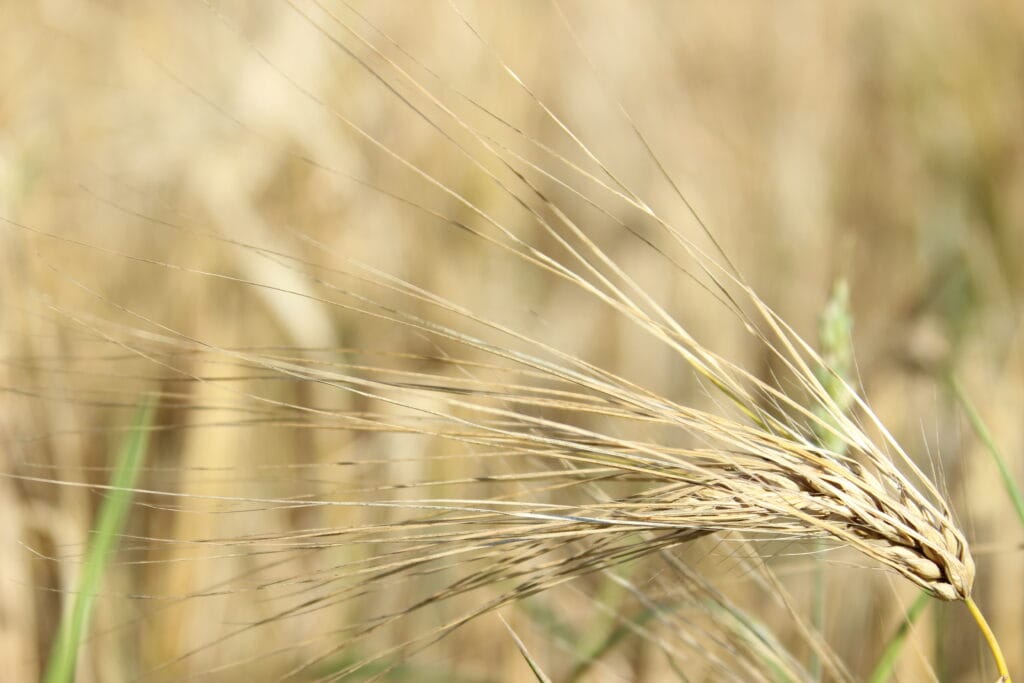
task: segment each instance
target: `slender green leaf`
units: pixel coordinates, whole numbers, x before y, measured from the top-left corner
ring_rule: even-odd
[[[145,402],[138,409],[132,429],[121,448],[110,484],[112,488],[100,507],[73,602],[64,612],[49,658],[44,679],[45,683],[70,683],[74,680],[79,648],[88,626],[93,604],[111,554],[115,551],[133,495],[132,491],[146,452],[153,409],[149,402]]]
[[[1024,526],[1024,497],[1013,476],[1006,461],[987,428],[984,422],[965,392],[959,381],[955,376],[950,376],[950,384],[955,396],[966,414],[976,434],[990,454],[997,466],[1008,494],[1013,502],[1020,521]]]
[[[868,681],[870,683],[884,683],[889,680],[892,674],[906,640],[913,626],[931,600],[931,598],[926,592],[922,591],[915,600],[907,611],[904,619],[893,634]]]

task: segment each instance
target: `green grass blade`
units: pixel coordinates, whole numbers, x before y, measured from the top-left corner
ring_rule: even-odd
[[[146,402],[139,407],[131,431],[122,446],[110,484],[112,488],[100,507],[73,603],[64,613],[50,654],[44,678],[44,683],[71,683],[74,679],[79,647],[88,625],[92,607],[110,556],[115,549],[133,496],[133,488],[146,451],[153,412],[152,403]]]
[[[593,619],[588,620],[589,628],[576,639],[576,663],[571,674],[565,679],[567,683],[573,683],[583,677],[594,663],[599,660],[625,636],[630,632],[622,630],[618,635],[614,635],[623,628],[617,626],[626,592],[621,581],[629,578],[635,565],[626,565],[617,569],[615,575],[605,574],[595,602],[605,606],[603,616],[595,614]]]
[[[913,625],[932,599],[927,593],[922,591],[908,610],[904,619],[900,624],[890,639],[888,644],[867,683],[884,683],[890,679],[900,654]]]
[[[975,433],[991,456],[997,465],[1005,487],[1015,507],[1020,522],[1024,526],[1024,497],[1013,476],[1006,461],[987,428],[984,422],[967,395],[959,381],[955,376],[950,376],[950,385],[957,400],[966,414]]]
[[[624,639],[634,632],[626,625],[619,625],[608,632],[602,641],[594,646],[588,654],[581,656],[569,675],[564,679],[569,683],[574,683],[580,680],[591,670],[592,666]],[[646,609],[637,616],[628,620],[631,624],[642,626],[657,614],[654,609]]]
[[[818,368],[817,378],[825,392],[838,408],[844,412],[848,411],[852,402],[852,397],[845,383],[850,380],[854,357],[852,341],[853,319],[849,299],[849,287],[844,279],[838,279],[834,285],[829,299],[819,318],[818,338],[822,359],[828,367]],[[813,578],[812,603],[812,625],[819,634],[824,632],[826,620],[826,590],[824,554],[826,547],[825,541],[818,541],[815,546],[816,565]],[[816,423],[812,428],[820,444],[827,449],[838,454],[844,454],[846,449],[844,442],[835,433]],[[810,672],[813,681],[822,681],[823,666],[819,656],[815,653],[811,655]],[[819,408],[814,411],[818,417],[830,423],[834,422],[823,408]]]
[[[788,653],[768,627],[736,607],[716,601],[710,601],[705,604],[709,611],[718,613],[723,624],[728,619],[730,632],[747,642],[752,652],[757,655],[765,673],[770,673],[770,679],[782,683],[791,683],[804,678],[795,678],[799,676],[786,660]],[[794,671],[792,675],[786,671]]]
[[[852,337],[854,323],[849,298],[849,288],[845,280],[840,279],[835,284],[829,299],[819,318],[819,328],[818,332],[820,353],[826,367],[817,368],[816,378],[836,408],[845,413],[852,407],[853,397],[846,384],[850,382],[854,366],[854,355]],[[846,450],[845,442],[830,430],[816,424],[811,427],[822,446],[833,452],[841,454]],[[818,417],[829,423],[834,422],[826,410],[819,408],[814,411]]]

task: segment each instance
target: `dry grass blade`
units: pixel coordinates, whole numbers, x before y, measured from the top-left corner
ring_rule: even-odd
[[[503,617],[499,613],[499,617],[508,632],[539,683],[551,683],[551,679],[545,674],[540,666],[530,654],[526,646],[521,639]]]

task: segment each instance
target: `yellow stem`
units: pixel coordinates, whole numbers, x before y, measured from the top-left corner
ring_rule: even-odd
[[[965,603],[979,627],[994,657],[998,671],[1004,683],[1012,683],[1010,674],[1003,654],[996,638],[988,623],[980,610],[972,598],[968,596],[965,599]]]

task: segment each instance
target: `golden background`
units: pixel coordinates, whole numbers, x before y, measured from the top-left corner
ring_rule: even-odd
[[[370,410],[359,398],[325,386],[269,377],[218,356],[214,348],[255,349],[327,364],[348,348],[379,354],[444,355],[452,350],[426,334],[329,304],[351,291],[446,324],[456,316],[353,277],[364,263],[682,402],[714,406],[678,358],[582,292],[438,218],[490,230],[452,191],[541,249],[559,251],[516,200],[536,201],[464,126],[477,127],[706,346],[768,378],[772,363],[732,316],[639,237],[648,238],[692,272],[695,264],[662,240],[649,218],[559,161],[561,157],[603,179],[601,168],[537,103],[541,102],[631,191],[710,254],[714,249],[657,165],[661,163],[739,270],[769,304],[810,341],[835,280],[850,282],[858,378],[875,411],[912,455],[938,470],[980,566],[975,590],[1016,671],[1024,671],[1023,531],[995,467],[949,388],[951,376],[961,381],[1020,482],[1024,441],[1024,13],[1019,3],[585,2],[432,1],[338,2],[18,1],[0,6],[0,460],[6,474],[99,483],[143,393],[161,392],[153,449],[139,488],[258,498],[320,497],[408,480],[465,476],[472,462],[433,460],[431,439],[293,426],[253,397],[333,411]],[[372,522],[350,511],[235,508],[140,497],[105,583],[80,665],[78,681],[155,680],[268,680],[283,673],[335,624],[356,623],[378,606],[358,599],[255,629],[179,660],[226,628],[267,617],[318,564],[302,556],[261,578],[291,583],[270,599],[240,588],[259,547],[243,540],[274,531]],[[37,680],[102,492],[0,478],[0,659],[15,681]],[[841,553],[829,556],[825,637],[858,678],[868,675],[916,590]],[[598,606],[629,603],[592,575],[502,612],[554,680],[567,680],[575,662],[614,624]],[[396,669],[385,680],[535,680],[500,620],[486,614]],[[994,681],[994,670],[962,605],[935,603],[915,627],[896,673],[899,680]],[[632,635],[580,676],[583,680],[671,680],[672,669],[655,641]],[[733,576],[724,583],[782,641],[806,658],[799,634],[778,608],[759,603],[738,562],[709,548],[697,569]],[[763,549],[803,614],[809,613],[812,561],[799,549],[769,546]],[[357,659],[429,627],[451,610],[418,613],[361,645]],[[161,347],[157,337],[174,333],[209,345],[208,351]],[[422,358],[408,365],[428,374],[459,373]],[[691,660],[690,680],[718,680],[713,669]],[[218,665],[279,649],[271,659],[224,669]],[[380,462],[354,470],[334,464],[369,454]],[[599,201],[609,214],[590,208],[562,182]],[[399,586],[413,596],[432,579],[420,577]],[[623,109],[657,156],[651,157]]]

